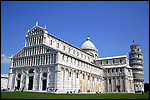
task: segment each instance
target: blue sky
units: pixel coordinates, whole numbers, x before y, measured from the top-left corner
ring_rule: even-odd
[[[142,46],[142,50],[144,54],[144,83],[149,82],[149,1],[1,1],[1,73],[6,75],[9,71],[10,61],[9,57],[13,54],[14,55],[24,47],[25,43],[25,35],[27,31],[34,27],[37,20],[39,26],[44,27],[46,23],[46,25],[49,33],[79,48],[80,48],[82,44],[86,41],[87,36],[90,36],[90,39],[99,51],[99,58],[103,57],[118,56],[128,54],[130,51],[130,45],[132,45],[134,39],[135,43],[133,44],[139,44]]]

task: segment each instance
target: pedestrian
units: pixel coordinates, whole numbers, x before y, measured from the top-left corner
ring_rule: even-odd
[[[47,87],[47,93],[49,88],[50,87]]]
[[[144,94],[142,90],[142,96]]]
[[[21,92],[23,92],[24,88],[22,88]]]
[[[14,91],[15,93],[16,90],[16,85]]]

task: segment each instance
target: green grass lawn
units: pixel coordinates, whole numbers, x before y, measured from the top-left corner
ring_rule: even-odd
[[[39,93],[23,92],[1,92],[1,99],[149,99],[149,94],[143,94],[145,95],[139,94],[57,94],[43,93]]]

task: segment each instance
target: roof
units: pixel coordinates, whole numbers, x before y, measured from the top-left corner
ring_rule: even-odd
[[[101,66],[101,68],[115,68],[124,67],[128,65],[126,64],[122,64],[124,65],[120,65],[110,66]]]
[[[120,58],[127,57],[127,55],[123,55],[122,56],[118,56],[108,57],[102,58],[98,58],[95,60],[100,60],[113,59]]]
[[[96,49],[96,48],[92,42],[91,42],[89,37],[87,37],[87,41],[83,43],[83,46],[82,44],[81,49]]]
[[[8,78],[8,74],[1,74],[1,78],[2,77]]]
[[[73,45],[64,41],[65,40],[60,39],[57,37],[51,34],[47,34],[50,36],[56,39],[57,39],[62,42],[74,48],[75,48],[80,51],[91,56],[94,56],[92,54],[88,53],[81,49],[76,47],[76,46]]]

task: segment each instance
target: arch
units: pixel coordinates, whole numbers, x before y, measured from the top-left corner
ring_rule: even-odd
[[[18,73],[21,73],[22,70],[20,69],[19,68]]]
[[[47,73],[44,72],[43,75],[43,77],[47,77]]]
[[[95,54],[96,59],[97,58],[97,54]]]
[[[37,68],[36,71],[38,74],[40,72],[40,68]]]
[[[44,72],[48,72],[48,69],[47,68],[43,68],[42,71]]]
[[[15,74],[16,72],[15,68],[14,70],[13,68],[12,73]]]
[[[30,69],[29,72],[29,73],[33,73],[34,69]]]
[[[53,67],[52,66],[49,70],[50,72],[54,72],[55,68]]]
[[[19,72],[18,77],[19,78],[21,78],[21,74]]]

